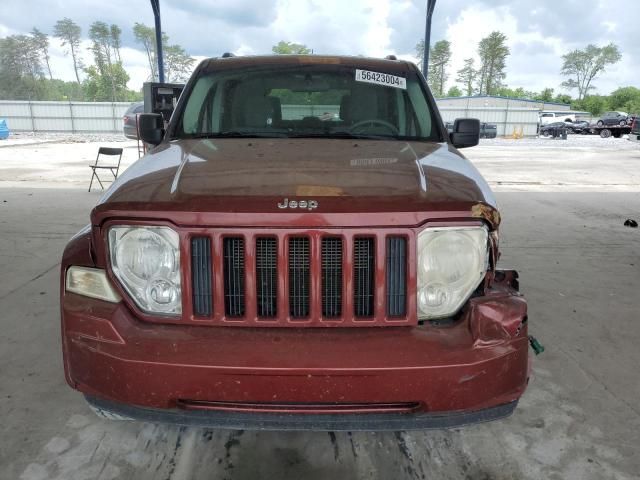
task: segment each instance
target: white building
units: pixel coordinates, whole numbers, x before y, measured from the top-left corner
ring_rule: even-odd
[[[447,97],[436,99],[437,103],[439,107],[449,107],[462,108],[466,107],[473,108],[491,107],[494,108],[520,108],[535,109],[539,111],[545,110],[552,111],[566,111],[570,110],[570,105],[553,102],[545,102],[525,99],[504,97],[500,96],[465,96],[461,97]]]
[[[570,112],[579,117],[590,117],[589,112],[575,112],[570,110],[570,105],[553,102],[546,102],[497,96],[470,96],[465,97],[448,97],[435,99],[444,122],[452,122],[457,118],[477,118],[483,123],[493,123],[497,125],[497,136],[535,136],[538,131],[540,111],[563,112]]]

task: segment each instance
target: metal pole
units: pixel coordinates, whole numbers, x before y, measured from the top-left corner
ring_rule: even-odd
[[[155,23],[156,45],[157,58],[158,68],[158,78],[160,83],[164,83],[165,79],[164,78],[163,50],[162,47],[162,33],[159,0],[150,0],[154,15]]]
[[[423,74],[426,80],[428,72],[428,67],[430,48],[430,43],[431,29],[432,17],[436,2],[436,0],[428,0],[427,5],[424,46],[423,61]]]

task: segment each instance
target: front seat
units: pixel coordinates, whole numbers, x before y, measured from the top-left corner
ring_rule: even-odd
[[[273,104],[271,97],[267,97],[263,95],[252,95],[247,97],[245,102],[244,123],[243,127],[258,128],[270,127],[274,119],[273,110]]]
[[[378,119],[379,115],[378,100],[378,95],[376,91],[376,87],[365,85],[357,85],[352,91],[348,103],[348,113],[347,115],[349,123],[354,124],[366,120],[373,120]]]

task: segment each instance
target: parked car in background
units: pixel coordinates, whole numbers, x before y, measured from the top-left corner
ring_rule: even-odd
[[[575,113],[568,111],[543,111],[539,113],[539,122],[540,126],[542,126],[561,121],[566,122],[575,122],[576,118]]]
[[[636,116],[633,119],[631,126],[631,131],[628,137],[629,140],[632,141],[636,142],[640,142],[640,117]]]
[[[590,123],[586,121],[577,121],[575,122],[564,122],[569,132],[569,133],[582,134],[590,134],[591,132]]]
[[[123,132],[125,136],[130,139],[138,139],[136,121],[136,115],[144,112],[144,102],[135,102],[128,108],[123,117]]]
[[[480,123],[480,138],[497,138],[497,125],[492,123]],[[449,133],[453,133],[453,122],[446,122],[445,125]]]
[[[488,123],[481,123],[480,139],[481,138],[496,138],[497,136],[497,126],[496,124]]]
[[[612,125],[626,126],[628,123],[629,116],[627,113],[619,111],[614,111],[610,112],[606,112],[596,123],[598,127],[607,126],[614,126]]]
[[[567,126],[568,122],[554,122],[544,126],[541,126],[539,132],[540,136],[546,137],[550,136],[554,137],[566,135],[569,129]]]

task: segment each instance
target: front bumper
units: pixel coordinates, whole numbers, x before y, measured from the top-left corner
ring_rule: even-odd
[[[88,395],[90,402],[127,417],[232,428],[383,430],[387,429],[440,428],[499,418],[510,414],[525,389],[529,376],[526,303],[515,289],[515,273],[501,274],[485,296],[473,298],[454,324],[437,326],[304,329],[155,325],[139,321],[123,303],[113,304],[63,292],[62,303],[62,328],[66,378],[70,385]]]
[[[147,408],[118,403],[86,395],[87,402],[102,415],[108,418],[116,418],[120,420],[135,420],[156,423],[166,423],[184,426],[194,426],[219,429],[289,431],[294,430],[317,431],[388,431],[440,429],[459,427],[501,419],[511,415],[517,405],[517,401],[477,411],[467,412],[429,413],[422,412],[401,414],[397,413],[388,414],[380,413],[358,414],[354,413],[342,414],[308,414],[218,411]]]

